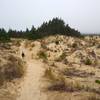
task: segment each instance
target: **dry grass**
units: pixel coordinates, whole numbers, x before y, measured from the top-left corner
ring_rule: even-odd
[[[65,70],[62,72],[62,73],[67,76],[74,77],[82,77],[83,78],[95,75],[95,73],[94,72],[90,72],[90,73],[85,71],[74,69],[76,68],[70,68]]]
[[[21,78],[23,76],[24,72],[24,64],[21,60],[21,59],[18,58],[11,55],[8,57],[8,59],[7,63],[6,63],[0,67],[0,85],[4,85],[2,84],[6,81],[10,81],[16,78]]]
[[[50,61],[53,61],[52,65],[49,63],[49,59],[47,65],[51,68],[45,71],[45,77],[48,79],[46,80],[51,80],[49,85],[46,89],[52,92],[54,91],[61,92],[73,92],[74,95],[74,92],[83,93],[84,97],[85,97],[84,93],[94,93],[100,95],[100,93],[99,82],[94,80],[98,79],[99,75],[99,68],[96,66],[99,66],[99,53],[100,55],[99,48],[99,42],[95,43],[95,39],[91,44],[91,41],[85,41],[83,38],[82,40],[69,37],[67,38],[69,39],[60,39],[58,40],[57,38],[57,41],[53,39],[51,39],[54,43],[53,45],[52,42],[48,41],[48,39],[46,40],[50,43],[48,44],[47,44],[41,49],[46,49],[44,50],[49,51],[45,48],[48,47],[50,50],[51,56]],[[89,100],[98,100],[98,99],[94,97],[96,96],[92,96]],[[48,60],[49,58],[49,56],[48,55]],[[54,64],[57,63],[58,65]],[[51,42],[51,46],[50,44]],[[60,40],[62,41],[59,41]],[[52,56],[53,55],[55,56]]]
[[[78,83],[75,82],[74,84],[72,81],[66,80],[66,79],[62,74],[56,75],[52,70],[52,68],[48,68],[50,69],[47,69],[46,68],[45,73],[44,77],[48,80],[50,80],[51,84],[51,85],[47,87],[47,90],[52,91],[66,92],[70,92],[79,91],[84,88],[83,87],[83,86]]]
[[[14,40],[14,45],[20,47],[21,43],[21,41],[20,40],[16,40],[15,42]]]
[[[56,80],[54,75],[53,74],[53,73],[51,68],[47,68],[44,73],[44,77],[49,80],[51,81],[55,81]]]
[[[83,86],[78,83],[77,84],[70,81],[68,81],[63,78],[61,79],[58,80],[60,81],[56,81],[56,82],[51,84],[48,88],[49,91],[53,91],[66,92],[76,92],[77,91],[78,92],[82,90],[83,88]]]
[[[66,58],[66,52],[63,52],[58,59],[55,60],[59,62],[60,62],[65,60]]]
[[[100,90],[90,86],[77,80],[75,80],[68,78],[65,77],[64,73],[57,73],[52,70],[52,67],[49,68],[45,70],[45,74],[44,77],[48,79],[46,80],[50,80],[48,81],[51,82],[49,86],[48,85],[47,90],[52,91],[67,92],[78,92],[82,91],[86,92],[90,92],[98,94],[100,94]],[[66,74],[67,74],[67,77],[69,75],[72,79],[73,76],[76,77],[74,76],[79,77],[85,78],[92,75],[96,75],[94,73],[90,73],[84,72],[77,70],[73,69],[75,70],[69,69]]]
[[[100,97],[95,94],[90,95],[88,98],[87,96],[87,100],[100,100]]]

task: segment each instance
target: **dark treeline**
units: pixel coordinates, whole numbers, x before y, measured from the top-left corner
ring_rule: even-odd
[[[8,33],[7,31],[6,33],[5,29],[1,28],[3,29],[0,29],[0,40],[10,40],[10,38],[21,38],[34,39],[38,39],[46,36],[60,34],[58,35],[63,35],[70,36],[79,37],[81,36],[80,32],[76,30],[71,28],[68,24],[66,25],[64,21],[62,19],[56,18],[54,18],[48,22],[44,22],[41,26],[36,29],[33,25],[30,31],[27,27],[26,31],[20,31],[9,29]]]

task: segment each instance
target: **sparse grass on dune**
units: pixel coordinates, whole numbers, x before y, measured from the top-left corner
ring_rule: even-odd
[[[70,37],[63,39],[60,42],[61,37],[59,36],[58,35],[57,40],[49,37],[49,42],[47,37],[46,42],[48,43],[46,44],[45,44],[43,48],[45,49],[45,53],[50,52],[48,53],[49,55],[47,60],[48,62],[46,63],[48,66],[48,67],[45,72],[45,75],[44,75],[47,80],[49,80],[50,84],[47,88],[47,90],[53,92],[53,91],[64,92],[74,92],[81,92],[94,93],[100,95],[99,84],[99,80],[96,80],[96,76],[97,78],[99,74],[99,69],[96,67],[99,66],[99,60],[98,63],[94,63],[98,60],[99,53],[100,55],[99,49],[96,49],[94,48],[98,46],[98,42],[96,45],[95,41],[97,41],[94,39],[92,44],[90,46],[90,41],[85,41],[85,39],[79,39]],[[100,100],[97,98],[95,98],[95,96],[92,97],[88,99],[91,100],[94,98],[94,100]],[[53,63],[51,66],[49,62],[49,58],[50,56],[50,61],[54,62]],[[55,67],[55,63],[59,63],[56,65]],[[59,37],[59,41],[58,39]],[[56,51],[58,52],[55,52]]]
[[[6,60],[7,60],[7,62],[1,66],[0,67],[0,85],[4,85],[2,84],[6,81],[10,81],[16,78],[21,78],[23,76],[24,72],[24,64],[21,60],[21,59],[12,55],[9,55]]]
[[[40,59],[47,60],[47,55],[45,51],[41,51],[37,54]]]
[[[82,93],[85,98],[85,93],[89,94],[94,93],[92,94],[97,94],[95,95],[87,95],[89,96],[85,99],[88,100],[100,100],[97,96],[96,95],[99,95],[100,95],[100,84],[99,75],[100,70],[98,66],[99,66],[99,53],[100,55],[99,46],[99,42],[96,42],[96,44],[94,39],[92,43],[89,43],[92,41],[85,41],[85,39],[79,39],[71,37],[60,36],[58,35],[57,37],[55,36],[43,38],[35,41],[25,40],[22,42],[24,43],[23,48],[28,50],[28,54],[25,56],[31,56],[32,59],[30,60],[36,60],[43,61],[41,62],[47,66],[43,67],[46,68],[44,73],[43,78],[47,84],[42,83],[47,92],[52,93],[73,94],[74,96],[74,93]],[[13,79],[22,77],[24,73],[24,68],[22,60],[16,57],[17,56],[10,55],[10,57],[7,53],[8,56],[7,57],[5,53],[5,58],[3,58],[8,60],[9,61],[0,67],[0,84],[2,85],[4,82],[13,80]],[[20,47],[22,41],[20,42],[15,42],[16,47]],[[4,49],[8,50],[9,49],[8,47],[4,47]],[[0,63],[2,63],[2,59],[0,59]],[[98,61],[97,62],[97,63],[94,62]],[[95,47],[94,45],[95,43]],[[46,89],[45,87],[46,85]]]
[[[100,97],[95,94],[93,94],[89,96],[88,95],[87,100],[100,100]]]
[[[65,60],[66,58],[66,53],[64,51],[57,60],[56,58],[56,61],[60,62]]]
[[[93,72],[87,73],[89,72],[78,70],[77,70],[74,68],[71,68],[67,69],[63,72],[62,73],[67,76],[74,77],[79,77],[83,78],[95,75],[95,73]]]
[[[61,73],[57,72],[59,73],[54,72],[52,68],[51,66],[50,68],[46,69],[44,77],[48,80],[51,80],[49,81],[50,83],[50,84],[47,88],[47,90],[51,91],[54,92],[52,91],[67,92],[79,92],[81,91],[88,92],[92,93],[91,92],[93,93],[100,94],[100,92],[99,88],[92,87],[87,84],[84,82],[79,81],[77,80],[73,80],[72,77],[76,77],[76,76],[78,77],[85,78],[89,76],[90,77],[91,75],[95,75],[95,73],[91,72],[90,73],[78,71],[77,69],[75,72],[75,69],[69,69],[66,73],[67,76],[70,76],[70,78],[66,78],[65,75],[66,74]]]

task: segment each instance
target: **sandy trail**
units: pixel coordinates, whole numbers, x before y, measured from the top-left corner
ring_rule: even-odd
[[[30,61],[26,64],[28,65],[26,74],[24,79],[21,85],[21,88],[20,93],[21,91],[19,98],[16,100],[40,100],[41,96],[40,86],[41,84],[40,80],[42,75],[43,75],[43,71],[42,64],[37,62],[38,61]],[[43,97],[42,99],[44,100]]]
[[[41,87],[41,81],[40,81],[42,76],[44,72],[43,64],[41,62],[34,60],[31,59],[31,57],[29,57],[29,50],[28,52],[26,48],[24,48],[24,42],[23,42],[20,48],[20,50],[24,51],[26,56],[25,56],[26,58],[24,59],[26,62],[27,67],[25,77],[24,75],[24,80],[22,81],[21,86],[19,93],[20,93],[19,98],[18,96],[17,100],[45,100],[46,98],[45,93],[43,96],[43,92],[42,94],[40,89]]]

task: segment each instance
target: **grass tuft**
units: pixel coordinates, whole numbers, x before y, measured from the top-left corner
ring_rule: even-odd
[[[86,58],[85,63],[85,65],[91,65],[92,63],[92,61],[88,58]]]
[[[100,84],[100,80],[95,80],[95,84],[96,83]]]
[[[47,55],[44,51],[40,51],[38,54],[38,57],[41,59],[47,60]]]
[[[12,81],[13,79],[20,78],[23,76],[24,72],[24,63],[20,60],[22,59],[16,58],[15,57],[11,55],[11,56],[8,57],[8,62],[0,67],[0,85],[4,85],[2,84],[7,81]]]

